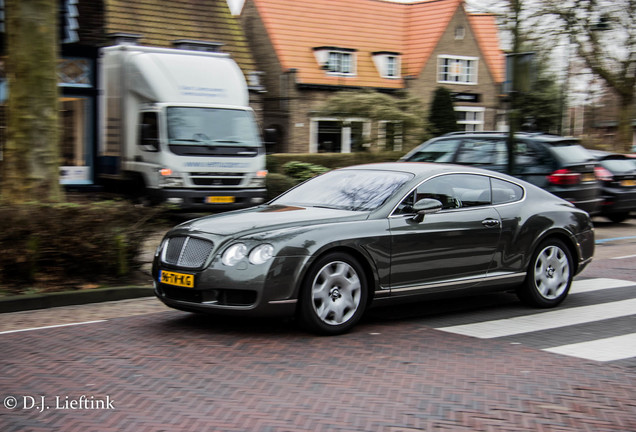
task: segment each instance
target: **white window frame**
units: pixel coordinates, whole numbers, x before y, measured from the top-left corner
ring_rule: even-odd
[[[382,78],[395,79],[401,79],[401,57],[399,54],[395,53],[377,52],[379,53],[373,53],[373,60],[377,70]]]
[[[386,126],[390,123],[395,125],[395,137],[394,147],[391,151],[401,151],[403,147],[403,140],[404,136],[403,129],[403,123],[399,121],[388,121],[384,120],[378,122],[378,141],[379,147],[386,150],[387,148],[387,141]]]
[[[438,55],[438,68],[437,75],[438,83],[469,85],[478,85],[478,72],[479,58],[477,57],[458,56],[448,55]],[[451,68],[456,68],[456,70],[451,70]]]
[[[341,128],[341,153],[351,153],[351,129],[350,124],[353,122],[363,123],[363,136],[365,140],[369,140],[371,132],[371,122],[367,119],[355,117],[344,119],[342,130]],[[327,117],[314,117],[310,119],[309,133],[310,133],[309,153],[318,153],[318,123],[322,121],[342,121],[342,119]]]
[[[356,61],[355,52],[349,51],[335,51],[333,50],[328,52],[326,65],[328,74],[349,76],[356,75]],[[333,58],[336,62],[331,62]]]
[[[463,126],[465,131],[483,131],[484,127],[485,107],[457,106],[454,108],[455,112],[470,112],[478,115],[479,118],[470,120],[457,120],[457,124]],[[471,129],[466,129],[466,126],[471,126]]]

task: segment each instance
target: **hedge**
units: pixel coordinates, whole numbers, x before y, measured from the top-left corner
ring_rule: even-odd
[[[140,264],[136,261],[143,241],[160,223],[160,214],[165,209],[136,206],[126,201],[100,201],[96,202],[51,204],[34,203],[19,205],[0,205],[0,218],[2,224],[0,230],[0,285],[5,293],[20,293],[26,286],[35,287],[42,286],[59,289],[77,287],[87,283],[102,284],[119,280],[131,274]]]
[[[331,169],[360,164],[371,163],[396,161],[406,153],[404,152],[356,152],[354,153],[313,153],[309,154],[303,153],[294,154],[290,153],[283,153],[267,155],[267,168],[270,173],[284,174],[283,166],[288,162],[297,161],[323,166]]]

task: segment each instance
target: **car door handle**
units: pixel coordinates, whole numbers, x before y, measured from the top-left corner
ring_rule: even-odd
[[[500,223],[500,221],[495,219],[486,219],[482,221],[482,224],[487,227],[495,227],[499,225]]]

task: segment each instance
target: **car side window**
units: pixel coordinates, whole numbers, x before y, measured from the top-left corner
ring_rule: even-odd
[[[484,205],[489,205],[491,201],[490,192],[490,185],[488,177],[470,174],[451,174],[435,177],[419,185],[416,190],[405,197],[396,210],[395,214],[409,214],[413,212],[413,205],[418,201],[427,198],[435,199],[441,202],[442,206],[442,210],[465,208]]]
[[[457,163],[468,165],[494,165],[501,164],[502,158],[505,162],[505,146],[499,145],[501,141],[490,139],[482,139],[473,138],[469,139],[465,139],[458,155]]]
[[[515,184],[499,179],[491,178],[492,196],[492,202],[494,205],[501,204],[518,201],[523,197],[523,189],[519,186]]]
[[[544,166],[547,164],[545,156],[534,146],[532,144],[522,141],[517,141],[514,148],[515,158],[515,167],[516,173],[523,174],[529,174],[545,172],[547,168]]]
[[[459,146],[460,140],[458,139],[444,139],[435,141],[425,145],[415,153],[408,158],[408,161],[413,162],[434,162],[445,163],[452,162],[456,151]]]

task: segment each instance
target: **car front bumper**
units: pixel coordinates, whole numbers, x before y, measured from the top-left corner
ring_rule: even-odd
[[[153,268],[153,274],[155,295],[167,306],[186,311],[225,315],[262,316],[291,316],[295,313],[299,286],[302,275],[302,270],[307,259],[304,255],[293,257],[276,257],[269,263],[258,266],[249,265],[230,267],[225,266],[218,260],[213,261],[208,268],[195,272],[166,266],[156,257]],[[194,276],[194,287],[182,287],[170,284],[162,283],[160,274],[162,270],[177,272]]]

